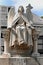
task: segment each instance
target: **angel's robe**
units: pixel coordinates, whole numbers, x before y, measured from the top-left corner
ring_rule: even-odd
[[[16,30],[12,30],[11,32],[11,36],[10,39],[11,45],[15,45],[15,43],[14,43],[17,38],[18,41],[19,46],[20,44],[24,44],[33,45],[32,40],[32,31],[30,27],[22,25],[17,25],[16,28]]]

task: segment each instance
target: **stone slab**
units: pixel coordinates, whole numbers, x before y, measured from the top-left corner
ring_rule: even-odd
[[[8,58],[0,58],[0,65],[39,65],[34,58],[28,57],[12,57]]]
[[[39,65],[34,58],[26,57],[28,58],[24,57],[25,58],[21,57],[22,58],[19,57],[17,58],[10,58],[10,65]]]
[[[11,65],[9,63],[9,59],[7,58],[0,58],[0,65]]]

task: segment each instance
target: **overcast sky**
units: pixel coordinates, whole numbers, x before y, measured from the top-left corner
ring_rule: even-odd
[[[26,6],[30,3],[33,7],[32,12],[33,12],[38,15],[41,16],[43,15],[43,0],[0,0],[0,5],[13,6],[15,6],[16,10],[19,6],[19,5],[23,5],[26,10]]]

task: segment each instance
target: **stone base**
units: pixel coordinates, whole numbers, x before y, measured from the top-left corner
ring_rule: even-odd
[[[39,57],[41,55],[39,54],[41,53],[35,52],[31,55],[34,57]]]
[[[34,58],[30,57],[11,57],[9,58],[0,58],[0,64],[3,65],[39,65]]]
[[[9,62],[9,58],[0,58],[0,65],[10,65]]]
[[[9,58],[11,56],[10,53],[4,53],[3,52],[2,57],[7,58]]]

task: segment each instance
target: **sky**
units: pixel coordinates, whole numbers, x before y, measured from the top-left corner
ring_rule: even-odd
[[[15,6],[16,11],[20,5],[24,5],[23,6],[26,11],[26,7],[29,3],[30,4],[33,6],[32,12],[38,15],[39,16],[43,16],[43,0],[0,0],[0,5],[13,6]]]

